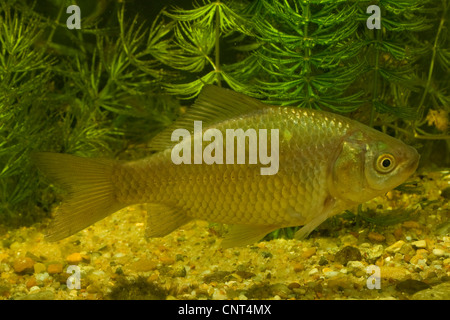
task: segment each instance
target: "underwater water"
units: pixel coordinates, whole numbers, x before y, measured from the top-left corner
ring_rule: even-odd
[[[407,5],[386,1],[380,8],[365,1],[209,1],[197,4],[191,1],[97,1],[79,1],[69,8],[63,1],[47,0],[35,5],[30,1],[1,0],[0,13],[0,300],[326,300],[343,299],[450,300],[450,140],[448,127],[450,50],[445,32],[448,27],[448,1],[415,1]],[[162,191],[154,199],[185,199],[186,216],[171,207],[160,208],[155,219],[148,218],[145,189],[154,169],[163,177],[166,172],[174,185],[190,173],[175,170],[173,166],[151,167],[129,180],[130,172],[121,175],[122,164],[149,157],[175,145],[166,136],[164,129],[199,119],[214,129],[244,118],[249,114],[265,114],[267,105],[316,110],[303,122],[290,116],[256,118],[251,124],[280,130],[279,168],[268,174],[268,183],[250,184],[260,178],[246,174],[252,152],[246,155],[243,172],[232,177],[247,177],[233,188],[207,185],[206,178]],[[112,159],[111,175],[90,187],[100,169],[57,159],[42,167],[38,152],[70,154],[85,158]],[[331,114],[338,114],[367,126],[361,127],[350,122],[348,131],[337,131],[348,122],[331,121]],[[93,201],[105,197],[110,181],[115,181],[115,192],[100,205]],[[195,176],[207,172],[188,156],[182,164],[196,167]],[[288,206],[297,208],[294,223],[283,218]],[[204,93],[207,83],[230,90]],[[237,217],[248,222],[247,227],[234,232]],[[296,192],[292,191],[291,180],[269,180],[277,175],[295,180]],[[299,153],[304,143],[316,142],[318,146]],[[339,156],[331,156],[331,150],[339,144]],[[411,146],[420,154],[419,167],[413,153]],[[273,166],[275,146],[269,144],[271,153]],[[389,152],[372,154],[387,146]],[[264,159],[260,149],[257,160]]]

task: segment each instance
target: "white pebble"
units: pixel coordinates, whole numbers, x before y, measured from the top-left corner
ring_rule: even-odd
[[[326,278],[331,278],[336,276],[340,273],[337,271],[327,271],[329,272],[325,272],[324,274]]]
[[[433,249],[433,251],[432,251],[434,255],[440,257],[445,255],[445,250],[441,249]]]
[[[38,286],[33,286],[29,289],[29,293],[32,293],[40,291],[40,287]]]
[[[42,282],[46,280],[49,276],[50,275],[46,272],[41,273],[37,274],[36,273],[35,278],[37,282]]]
[[[317,268],[314,268],[310,270],[308,274],[311,275],[317,274],[319,271]]]
[[[349,261],[347,264],[347,268],[351,268],[360,270],[365,269],[365,267],[363,263],[359,261]]]

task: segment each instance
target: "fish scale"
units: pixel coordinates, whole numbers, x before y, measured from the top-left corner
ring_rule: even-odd
[[[34,158],[39,167],[51,178],[70,191],[69,198],[64,201],[57,212],[48,236],[48,240],[59,240],[72,234],[124,207],[134,204],[147,203],[148,217],[146,235],[152,237],[164,236],[193,219],[200,219],[233,225],[229,233],[222,242],[223,247],[248,244],[260,239],[269,232],[281,227],[304,225],[296,234],[297,239],[303,238],[329,217],[386,192],[406,180],[417,168],[419,157],[417,151],[396,139],[343,116],[322,111],[270,106],[242,94],[212,86],[206,85],[193,107],[182,117],[152,140],[150,147],[157,152],[148,158],[129,162],[80,158],[69,155],[49,153],[37,153]],[[266,129],[268,153],[274,161],[271,148],[271,130],[279,130],[278,172],[264,176],[261,170],[266,164],[249,164],[250,154],[246,153],[244,164],[238,164],[236,149],[233,164],[224,163],[229,149],[226,144],[227,129],[255,130]],[[172,160],[172,151],[175,146],[187,146],[190,142],[192,152],[197,142],[202,142],[202,152],[209,145],[209,141],[202,141],[203,133],[212,128],[219,130],[223,138],[223,164],[194,164],[194,151],[190,155],[191,163],[175,164]],[[170,139],[175,129],[186,129],[191,135],[192,141],[176,143]],[[202,121],[202,134],[195,134],[195,121]]]
[[[289,141],[281,137],[280,144],[280,170],[276,175],[264,176],[259,174],[259,165],[225,165],[221,164],[205,165],[188,164],[176,165],[170,161],[170,152],[166,151],[159,157],[150,158],[137,169],[136,163],[131,163],[126,167],[130,172],[118,172],[117,177],[124,176],[128,178],[117,180],[116,187],[121,195],[120,202],[128,204],[147,202],[158,202],[183,209],[189,217],[202,219],[206,216],[213,221],[231,224],[253,224],[287,226],[306,224],[321,207],[327,195],[326,186],[327,163],[323,160],[331,153],[329,149],[312,145],[322,141],[328,145],[334,145],[346,132],[347,126],[340,126],[345,130],[337,131],[337,126],[322,126],[323,122],[329,121],[329,118],[314,119],[314,112],[285,107],[266,110],[248,117],[226,122],[214,127],[221,131],[225,137],[227,129],[277,129],[289,131],[292,135]],[[321,129],[311,134],[309,129],[312,125]],[[177,176],[184,178],[173,184]],[[293,158],[293,152],[301,155],[297,158]],[[238,187],[241,197],[235,197]],[[330,123],[335,124],[339,122],[333,119]],[[248,196],[242,191],[249,190]],[[223,204],[219,199],[226,199]],[[152,181],[151,186],[146,183]],[[224,155],[226,150],[224,145]]]

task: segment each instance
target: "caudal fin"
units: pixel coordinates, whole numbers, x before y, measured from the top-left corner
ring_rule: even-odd
[[[43,172],[53,181],[68,191],[69,195],[63,202],[57,211],[54,221],[51,223],[49,232],[46,237],[49,241],[56,241],[69,236],[85,228],[126,206],[117,202],[114,196],[114,187],[111,180],[113,169],[116,161],[110,160],[83,158],[65,154],[51,153],[36,153],[32,155],[32,159]]]

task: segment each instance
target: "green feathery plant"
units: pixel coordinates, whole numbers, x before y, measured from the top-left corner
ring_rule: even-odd
[[[222,87],[223,80],[230,87],[241,92],[249,87],[238,81],[232,74],[243,71],[243,63],[239,61],[226,65],[222,62],[223,58],[221,46],[228,45],[232,37],[238,35],[244,36],[250,33],[248,20],[237,12],[244,9],[244,5],[238,2],[234,2],[229,5],[220,1],[214,1],[190,10],[184,10],[180,8],[175,8],[170,11],[163,11],[163,14],[174,22],[173,29],[173,47],[166,59],[162,62],[174,69],[184,71],[183,75],[190,81],[186,83],[167,83],[167,91],[174,95],[182,95],[186,98],[192,98],[198,95],[205,83],[214,83]],[[226,50],[228,55],[237,55],[231,50]],[[242,47],[234,50],[242,50]],[[224,39],[228,42],[223,43]]]
[[[206,83],[226,84],[235,90],[264,99],[273,104],[290,105],[343,112],[358,111],[353,115],[369,125],[393,129],[395,134],[424,139],[448,139],[446,121],[448,121],[449,79],[448,75],[449,59],[448,40],[445,31],[448,27],[448,1],[413,0],[407,1],[385,0],[376,3],[381,9],[381,30],[366,28],[366,20],[371,16],[365,12],[371,1],[299,0],[261,0],[252,2],[220,1],[205,1],[190,10],[175,8],[162,13],[173,21],[173,49],[171,58],[161,62],[179,71],[181,78],[166,84],[169,93],[194,98]],[[437,110],[434,115],[441,118],[436,120],[424,117],[430,109]],[[439,77],[433,77],[439,64]],[[445,125],[432,126],[439,121]]]
[[[89,11],[85,1],[78,1],[86,15],[80,30],[69,30],[66,26],[65,8],[72,3],[52,0],[32,6],[25,1],[7,0],[0,3],[0,222],[15,225],[28,224],[49,213],[50,206],[55,200],[51,189],[28,160],[33,150],[73,153],[83,156],[121,157],[126,158],[144,155],[138,145],[145,142],[176,118],[179,107],[175,100],[161,92],[161,78],[170,79],[171,73],[161,69],[161,64],[157,59],[165,55],[168,44],[163,38],[169,30],[160,25],[146,26],[136,18],[126,19],[124,5],[110,4],[114,17],[106,16],[105,1],[100,1]],[[45,7],[48,11],[40,12]]]
[[[41,48],[35,48],[34,44],[41,35],[39,20],[32,17],[26,12],[19,12],[11,10],[6,3],[0,3],[0,10],[0,214],[0,221],[9,220],[22,220],[22,215],[16,213],[17,205],[27,200],[37,192],[34,186],[36,180],[29,170],[23,170],[28,166],[28,153],[36,147],[38,143],[37,139],[46,128],[46,125],[54,119],[47,120],[44,110],[47,104],[54,104],[50,84],[51,76],[50,69],[56,62]],[[53,134],[53,130],[49,128],[49,137]]]
[[[326,108],[342,112],[355,110],[361,103],[362,90],[350,87],[362,73],[364,64],[356,59],[365,44],[358,40],[357,30],[360,23],[357,18],[358,10],[358,2],[338,1],[325,1],[297,1],[286,2],[274,1],[258,1],[252,10],[256,16],[255,25],[258,40],[263,43],[253,56],[260,68],[261,74],[259,87],[272,102],[278,104],[320,109]]]

